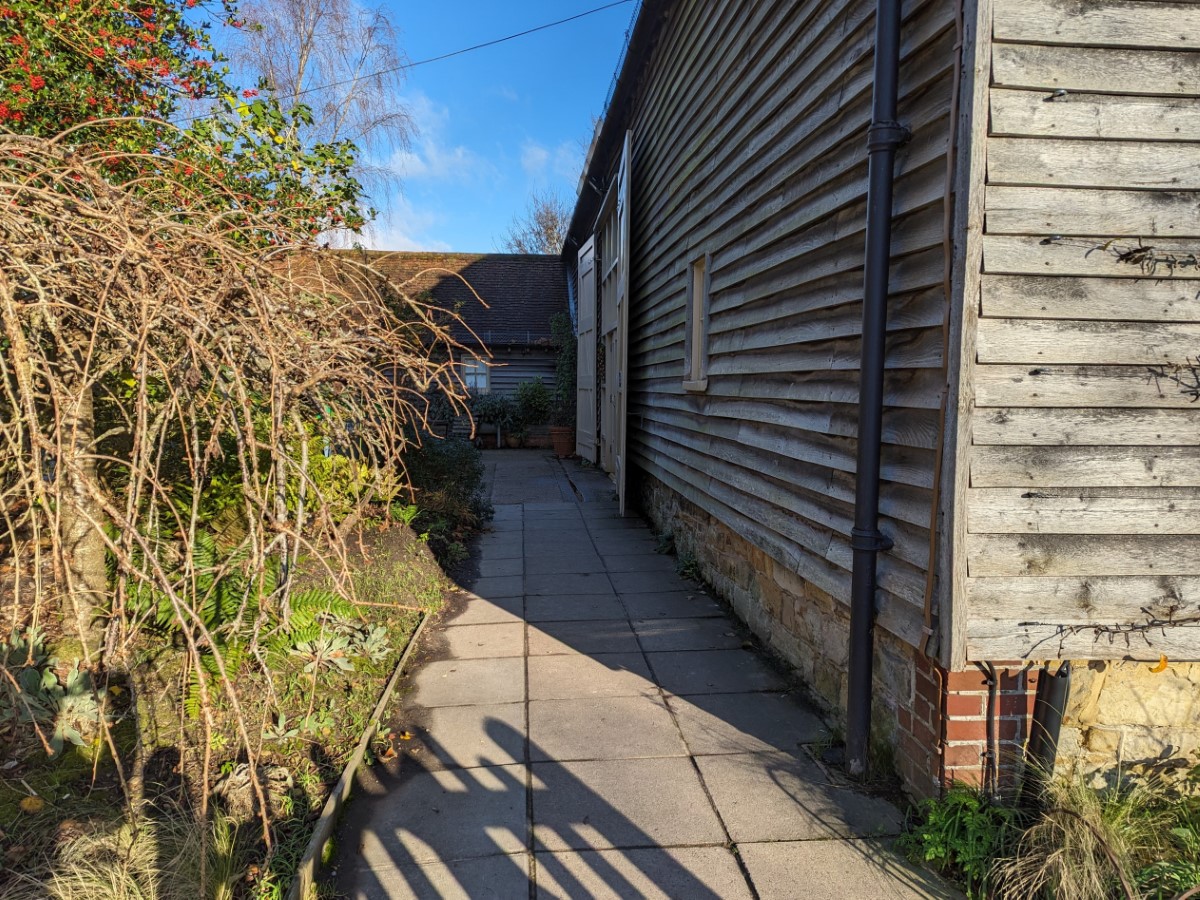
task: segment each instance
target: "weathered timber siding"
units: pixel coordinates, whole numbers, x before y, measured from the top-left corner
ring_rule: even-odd
[[[549,390],[553,390],[556,374],[556,357],[553,350],[537,348],[522,348],[514,350],[493,347],[489,377],[490,390],[507,395],[515,395],[518,385],[523,382],[541,380]]]
[[[959,658],[1200,658],[1200,627],[1170,627],[1140,635],[1097,634],[1092,627],[1196,616],[1200,600],[1200,407],[1170,376],[1200,354],[1200,271],[1196,267],[1147,269],[1118,257],[1141,243],[1186,257],[1200,248],[1200,4],[1145,0],[992,0],[991,75],[978,86],[989,118],[986,134],[986,179],[980,171],[983,221],[980,274],[966,278],[968,306],[962,380],[970,399],[958,433],[967,472],[960,480],[957,562],[967,603],[959,631]]]
[[[866,189],[866,133],[870,112],[874,0],[676,2],[645,70],[632,108],[633,164],[629,446],[633,464],[831,597],[845,603],[849,594]],[[920,641],[928,565],[930,512],[943,384],[944,219],[955,33],[952,3],[911,0],[904,5],[900,118],[914,133],[897,160],[881,525],[896,547],[880,557],[881,625],[910,646]],[[683,391],[688,264],[710,253],[711,300],[707,391]]]

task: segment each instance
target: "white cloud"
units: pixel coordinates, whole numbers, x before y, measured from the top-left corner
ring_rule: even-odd
[[[357,240],[367,249],[401,251],[447,251],[452,249],[450,245],[427,235],[429,230],[443,221],[443,217],[435,212],[418,209],[402,196],[396,196],[388,207],[363,233]]]
[[[532,140],[526,140],[521,149],[521,166],[527,174],[534,177],[540,177],[544,173],[551,154],[547,148]]]
[[[488,93],[502,99],[514,103],[520,101],[520,96],[516,90],[509,86],[505,85],[500,85],[492,88]]]
[[[568,180],[572,185],[579,177],[583,167],[583,161],[578,144],[573,141],[564,141],[555,148],[553,171],[560,177]]]
[[[464,145],[447,145],[445,135],[451,112],[447,107],[432,100],[425,94],[418,92],[407,97],[405,102],[417,130],[410,148],[395,151],[388,164],[401,178],[411,180],[440,180],[473,181],[495,171],[492,163]]]
[[[582,169],[582,162],[578,147],[574,142],[566,140],[551,149],[531,139],[527,139],[522,145],[521,154],[521,166],[529,177],[536,179],[544,179],[551,176],[560,179],[564,179],[573,184]]]

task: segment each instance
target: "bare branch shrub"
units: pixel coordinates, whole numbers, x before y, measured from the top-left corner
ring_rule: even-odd
[[[190,659],[206,714],[218,692],[233,711],[252,774],[261,740],[261,724],[245,721],[224,654],[266,661],[259,643],[288,622],[292,572],[300,554],[313,554],[351,595],[343,536],[365,503],[404,490],[402,451],[420,438],[431,391],[438,390],[460,409],[466,392],[449,359],[452,351],[468,354],[450,338],[450,316],[406,296],[354,255],[316,252],[292,238],[280,213],[254,213],[239,202],[238,185],[196,178],[204,163],[71,148],[68,136],[49,140],[0,134],[0,564],[6,629],[55,621],[59,613],[93,668],[130,666],[143,629],[169,627]],[[143,175],[117,186],[104,177],[115,165],[137,164]]]

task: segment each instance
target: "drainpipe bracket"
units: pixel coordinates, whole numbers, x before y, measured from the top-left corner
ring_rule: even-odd
[[[876,552],[884,552],[892,549],[894,545],[893,541],[877,529],[862,529],[854,527],[851,534],[851,546],[853,550],[862,550]]]
[[[893,121],[873,122],[868,131],[868,151],[873,151],[897,147],[911,139],[911,130],[898,122]]]

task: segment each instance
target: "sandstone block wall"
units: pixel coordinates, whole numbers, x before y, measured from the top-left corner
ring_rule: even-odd
[[[932,796],[954,781],[982,784],[989,750],[997,755],[1001,788],[1007,791],[1016,786],[1033,710],[1039,667],[1029,662],[997,662],[996,746],[989,741],[986,676],[974,666],[963,672],[947,672],[880,628],[876,630],[872,751],[875,764],[893,768],[910,796]],[[644,476],[639,491],[643,509],[660,532],[672,534],[679,556],[694,558],[701,574],[764,644],[793,667],[835,730],[843,724],[846,706],[849,609],[659,482]],[[1200,664],[1168,664],[1162,673],[1143,663],[1092,663],[1074,663],[1071,696],[1060,739],[1059,767],[1083,766],[1085,772],[1111,773],[1118,765],[1183,759],[1200,753]]]

